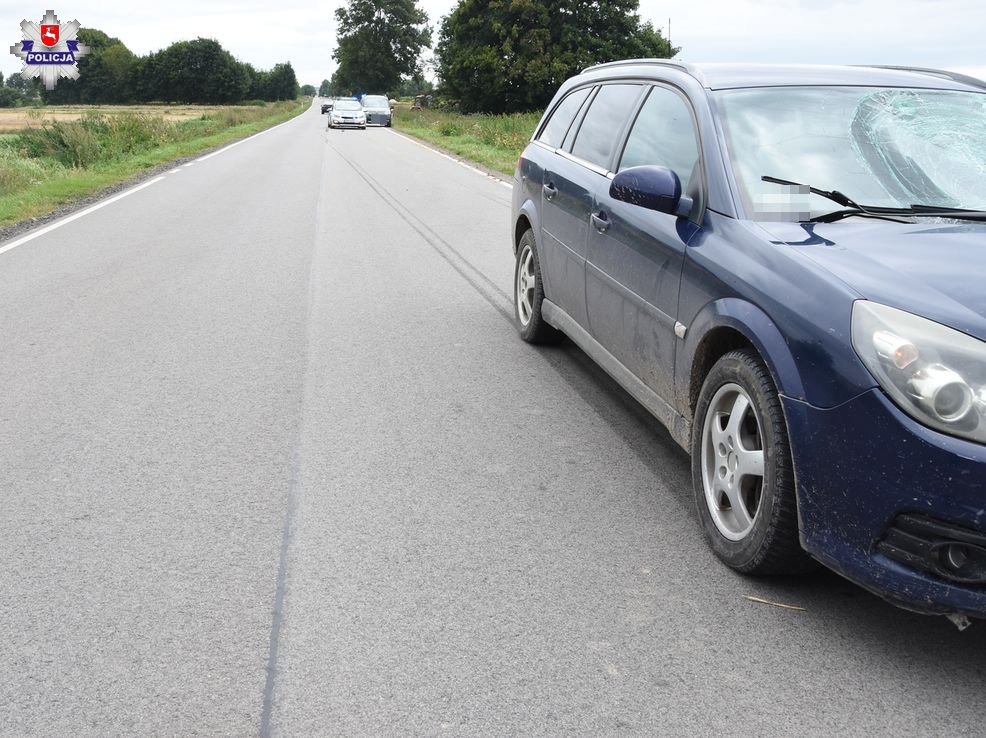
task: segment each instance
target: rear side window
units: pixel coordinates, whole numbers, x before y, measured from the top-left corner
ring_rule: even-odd
[[[641,91],[641,85],[614,84],[601,87],[591,104],[580,126],[572,151],[574,156],[603,168],[607,168],[625,123],[631,114]]]
[[[539,141],[549,146],[556,147],[560,146],[572,122],[589,93],[591,88],[585,88],[571,93],[564,98],[554,111],[538,137]]]
[[[686,190],[699,156],[699,151],[694,122],[688,105],[681,97],[670,89],[655,87],[642,107],[628,138],[618,170],[640,165],[659,165],[675,170]]]

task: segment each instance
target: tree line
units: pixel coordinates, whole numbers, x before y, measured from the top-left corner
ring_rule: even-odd
[[[215,40],[201,38],[190,41],[179,41],[162,50],[143,56],[135,55],[118,39],[96,29],[83,28],[78,31],[78,39],[89,47],[91,53],[78,59],[80,77],[75,80],[61,79],[51,92],[23,80],[19,74],[9,75],[6,88],[0,91],[0,106],[15,104],[39,95],[46,104],[116,104],[153,102],[227,104],[251,100],[272,101],[294,99],[299,93],[298,82],[290,62],[278,64],[269,70],[259,70],[236,59]]]
[[[671,58],[678,50],[650,22],[642,22],[638,14],[639,0],[460,0],[450,14],[441,20],[434,58],[430,62],[438,81],[437,95],[463,112],[510,113],[542,109],[563,81],[594,64],[625,58]],[[337,46],[332,56],[339,64],[332,78],[323,82],[319,94],[350,94],[356,91],[391,94],[426,82],[421,52],[432,44],[432,29],[415,0],[350,0],[335,12],[338,25]]]

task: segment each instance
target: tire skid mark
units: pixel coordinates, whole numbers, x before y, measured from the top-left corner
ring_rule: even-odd
[[[439,235],[420,219],[412,213],[389,192],[384,185],[362,170],[348,157],[333,147],[333,152],[349,165],[356,174],[419,235],[424,239],[426,243],[461,276],[495,309],[509,322],[513,323],[512,296],[477,268],[457,249]],[[512,307],[504,307],[504,302]]]
[[[285,615],[291,546],[298,523],[297,515],[302,477],[302,444],[305,431],[305,408],[311,393],[312,372],[311,367],[311,354],[314,308],[316,289],[318,248],[321,225],[325,221],[324,208],[325,199],[322,195],[323,184],[327,177],[327,158],[323,157],[319,181],[319,194],[312,239],[312,252],[308,279],[305,316],[305,332],[302,386],[297,408],[299,420],[292,458],[291,475],[289,480],[280,546],[268,649],[259,734],[263,738],[269,738],[273,733],[272,724],[279,663],[281,636]]]

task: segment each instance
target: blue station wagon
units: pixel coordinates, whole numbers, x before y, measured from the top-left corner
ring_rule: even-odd
[[[521,338],[534,344],[570,338],[664,424],[691,456],[694,493],[701,526],[714,553],[728,565],[747,574],[799,573],[822,563],[895,604],[918,612],[947,614],[960,626],[986,611],[986,82],[943,71],[901,68],[687,64],[656,60],[626,60],[592,67],[561,86],[517,164],[512,205],[515,319]]]

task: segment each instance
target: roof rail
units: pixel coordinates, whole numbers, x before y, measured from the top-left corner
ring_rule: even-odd
[[[930,68],[889,65],[860,65],[872,68],[914,72],[938,76],[957,82],[981,89],[986,90],[986,81],[971,76],[945,70]]]
[[[666,58],[638,58],[636,59],[629,59],[600,63],[584,68],[582,72],[618,66],[646,64],[659,64],[678,68],[692,75],[693,71],[687,64],[670,60]]]

